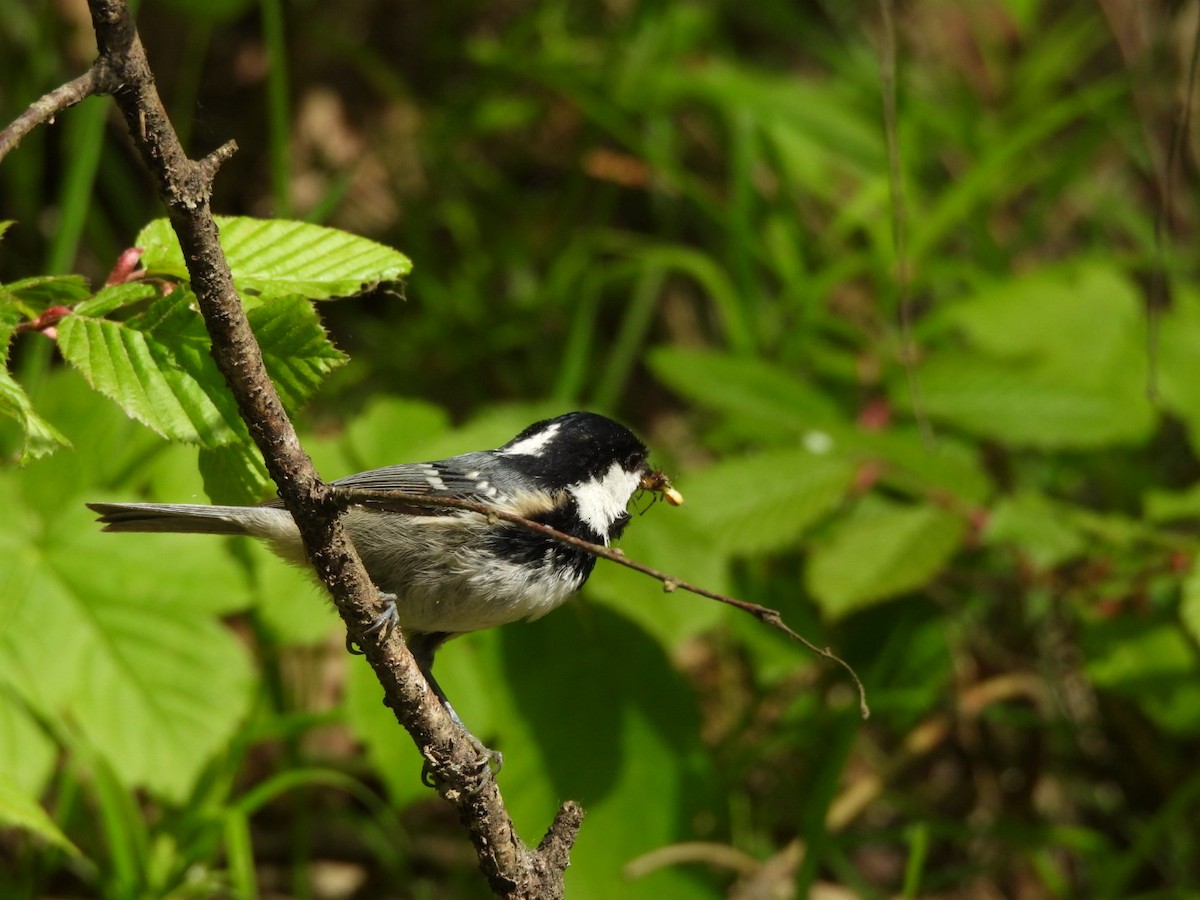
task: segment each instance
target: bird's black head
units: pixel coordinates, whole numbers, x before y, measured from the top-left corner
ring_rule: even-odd
[[[648,449],[627,427],[605,417],[591,412],[573,412],[535,423],[524,430],[496,452],[552,489],[560,489],[578,483],[603,477],[616,465],[625,472],[641,474],[647,470]]]

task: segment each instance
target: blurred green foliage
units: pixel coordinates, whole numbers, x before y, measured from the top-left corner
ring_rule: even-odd
[[[241,148],[218,176],[218,211],[319,221],[400,249],[415,262],[402,299],[386,289],[319,309],[334,351],[305,302],[259,296],[257,314],[280,324],[277,377],[305,418],[306,444],[327,476],[496,445],[539,416],[583,405],[623,417],[647,438],[689,502],[638,516],[622,545],[628,555],[702,585],[780,609],[793,627],[845,654],[866,680],[874,716],[862,724],[845,680],[752,620],[601,565],[580,601],[539,622],[461,638],[441,654],[439,678],[477,734],[506,753],[500,783],[524,837],[535,843],[559,799],[577,797],[590,810],[567,878],[571,897],[799,895],[839,886],[857,895],[1187,896],[1199,890],[1200,742],[1200,491],[1200,334],[1194,129],[1169,153],[1196,33],[1197,4],[919,1],[896,8],[898,181],[887,158],[878,5],[834,2],[533,4],[206,3],[146,3],[139,22],[173,119],[197,155],[232,137]],[[58,304],[75,312],[50,326],[62,356],[105,395],[166,367],[89,369],[91,339],[112,333],[149,348],[194,334],[185,295],[148,307],[130,286],[92,290],[159,211],[105,101],[91,99],[28,138],[0,167],[0,312],[11,376],[1,381],[0,478],[0,811],[5,867],[16,895],[483,896],[466,841],[419,784],[419,757],[391,719],[366,668],[343,658],[336,620],[308,581],[255,548],[208,538],[98,535],[81,502],[137,496],[164,500],[251,490],[234,421],[217,408],[182,434],[161,402],[146,402],[138,419],[201,450],[166,443],[90,390],[28,323]],[[39,2],[0,8],[0,114],[4,122],[88,62],[87,26],[75,8]],[[201,347],[188,367],[155,389],[180,398],[210,381]],[[169,271],[169,241],[150,259]]]

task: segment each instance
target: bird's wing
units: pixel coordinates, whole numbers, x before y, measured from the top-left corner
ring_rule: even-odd
[[[454,498],[488,504],[504,504],[507,499],[501,490],[489,481],[486,474],[489,457],[483,453],[470,453],[434,463],[409,463],[390,466],[359,473],[333,482],[336,486],[376,491],[400,491],[408,494],[444,498]],[[403,501],[369,500],[362,504],[372,508],[391,509],[404,512],[432,514],[438,511],[432,507],[419,508]]]

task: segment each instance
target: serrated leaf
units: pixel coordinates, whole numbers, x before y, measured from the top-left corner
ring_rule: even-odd
[[[806,576],[808,587],[825,613],[832,618],[840,617],[862,607],[921,587],[938,574],[962,542],[966,529],[962,519],[939,507],[931,505],[900,506],[881,502],[863,503],[853,516],[837,521],[827,541],[816,545],[810,552]]]
[[[21,309],[26,316],[32,318],[52,306],[73,306],[92,295],[86,280],[81,275],[52,275],[26,278],[0,286],[0,305],[11,304]]]
[[[11,778],[0,772],[0,825],[15,827],[36,835],[75,856],[80,855],[80,851],[57,826],[36,799],[23,793]]]
[[[296,411],[313,395],[327,374],[345,363],[348,358],[331,343],[311,302],[299,296],[272,298],[248,312],[248,320],[259,342],[265,365],[288,412]]]
[[[0,369],[0,414],[15,420],[22,432],[22,441],[18,459],[22,465],[69,445],[69,441],[52,425],[35,412],[28,397],[18,383],[10,377],[6,369]]]
[[[189,306],[187,292],[178,290],[154,303],[144,315],[124,323],[78,315],[65,318],[59,326],[59,345],[65,359],[75,367],[94,389],[113,400],[128,414],[165,437],[215,447],[238,440],[244,432],[234,404],[208,351],[207,337],[198,314]]]
[[[249,440],[233,400],[211,356],[208,336],[189,290],[180,289],[153,302],[146,311],[123,322],[80,315],[68,316],[60,325],[59,345],[65,358],[82,373],[92,387],[115,401],[130,415],[165,437],[213,448]],[[250,311],[248,318],[260,341],[265,363],[288,410],[295,410],[313,393],[326,373],[344,363],[346,357],[332,346],[311,305],[300,297],[274,298]]]
[[[69,445],[69,441],[52,425],[35,412],[31,401],[23,389],[10,375],[7,366],[8,351],[16,326],[22,319],[21,313],[12,306],[6,307],[0,306],[0,361],[5,364],[0,366],[0,414],[15,421],[21,432],[21,445],[18,455],[19,460],[22,465]]]
[[[93,296],[77,305],[72,312],[77,315],[91,317],[103,317],[123,307],[147,301],[159,297],[160,293],[157,287],[151,284],[136,281],[115,285],[105,286]]]
[[[857,467],[844,459],[819,455],[798,448],[766,452],[738,459],[722,461],[687,479],[687,503],[677,514],[697,523],[701,533],[710,535],[714,545],[726,553],[766,553],[793,545],[804,531],[837,506],[851,485]]]
[[[411,263],[403,254],[381,244],[339,230],[296,221],[258,219],[246,217],[217,217],[221,243],[238,290],[264,297],[300,295],[310,299],[328,299],[352,296],[384,283],[399,281],[411,271]],[[141,261],[148,271],[187,280],[188,274],[176,237],[167,220],[161,219],[148,224],[137,237],[135,244],[145,250]]]

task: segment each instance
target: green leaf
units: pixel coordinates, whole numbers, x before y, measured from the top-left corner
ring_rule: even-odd
[[[93,296],[77,305],[73,311],[76,315],[99,318],[110,314],[118,309],[160,297],[162,292],[154,285],[135,281],[116,285],[105,286]]]
[[[697,838],[690,813],[711,808],[711,762],[702,751],[695,695],[659,643],[612,609],[586,604],[570,604],[541,620],[495,630],[499,641],[483,645],[492,653],[481,654],[486,690],[501,695],[494,744],[506,751],[505,777],[513,787],[507,794],[511,813],[522,834],[540,834],[563,796],[576,798],[587,808],[591,841],[573,853],[567,892],[572,898],[651,898],[696,896],[689,873],[665,869],[632,883],[623,879],[621,869],[634,857],[675,842]],[[441,652],[447,657],[459,651],[453,643]]]
[[[383,689],[368,665],[361,658],[348,658],[342,708],[348,727],[364,748],[366,757],[386,789],[393,806],[400,807],[427,796],[428,789],[421,784],[421,756],[398,722],[390,709],[383,704]],[[455,641],[452,650],[439,654],[437,673],[438,681],[453,699],[456,708],[473,733],[487,735],[486,724],[463,707],[452,681],[447,679],[448,668],[462,662],[470,653],[465,641]],[[472,641],[487,639],[487,635],[471,636]]]
[[[757,432],[774,437],[793,437],[799,433],[843,420],[832,401],[793,372],[752,357],[737,357],[716,351],[663,347],[653,350],[648,361],[657,378],[694,404],[723,413],[727,417],[748,423]]]
[[[1114,391],[1068,384],[1034,372],[1021,365],[997,363],[973,355],[942,353],[930,359],[919,371],[923,405],[928,414],[975,434],[1014,446],[1053,449],[1085,449],[1120,443],[1133,443],[1145,439],[1154,423],[1154,411],[1140,391]]]
[[[1200,292],[1185,281],[1172,286],[1172,306],[1162,316],[1158,329],[1160,340],[1159,354],[1150,364],[1156,366],[1157,382],[1163,405],[1186,423],[1193,453],[1200,452],[1200,355],[1196,352],[1200,343]]]
[[[69,441],[52,425],[36,413],[28,396],[8,371],[7,360],[10,344],[17,325],[24,316],[15,306],[0,304],[0,359],[5,363],[0,368],[0,414],[15,421],[21,432],[21,447],[19,451],[19,459],[22,465],[53,452],[63,446],[69,446]]]
[[[931,417],[941,418],[972,433],[1014,445],[1048,448],[1086,448],[1146,440],[1154,426],[1157,414],[1145,395],[1144,330],[1136,292],[1121,271],[1104,262],[1087,262],[1004,280],[951,308],[941,319],[963,330],[974,350],[936,352],[918,371],[923,404]],[[893,392],[898,396],[905,388],[897,383]]]
[[[54,743],[47,735],[44,727],[19,700],[14,692],[7,695],[0,704],[0,778],[6,779],[16,789],[30,798],[40,797],[46,789],[56,767],[58,751]],[[7,620],[11,612],[7,602],[0,600],[0,624]],[[5,578],[0,575],[0,584],[4,584]],[[2,542],[0,549],[5,549]]]
[[[903,506],[877,501],[864,501],[853,515],[836,523],[827,541],[817,544],[810,553],[806,577],[808,587],[825,613],[832,618],[837,618],[864,606],[920,588],[939,573],[959,547],[966,532],[965,523],[958,517],[932,504]]]
[[[974,346],[991,357],[1021,362],[1068,384],[1086,387],[1108,385],[1116,367],[1142,360],[1144,344],[1144,323],[1137,292],[1124,273],[1107,262],[1085,261],[1056,268],[1037,270],[1017,278],[1007,278],[950,307],[946,318],[962,329]],[[1130,381],[1140,389],[1142,372],[1134,366]]]
[[[57,826],[36,799],[22,792],[8,776],[0,772],[0,823],[12,827],[16,827],[38,836],[74,856],[80,855],[80,851]]]
[[[1200,519],[1200,484],[1196,484],[1182,491],[1152,490],[1147,491],[1143,498],[1143,506],[1145,517],[1152,522],[1161,523],[1190,519]]]
[[[124,323],[79,315],[66,317],[60,325],[59,345],[65,359],[79,371],[93,388],[116,402],[126,413],[167,438],[214,447],[237,440],[245,433],[232,399],[208,351],[208,340],[198,313],[191,307],[188,291],[178,290],[154,303],[145,313]]]
[[[857,467],[844,459],[819,455],[800,448],[766,452],[738,459],[722,461],[687,479],[687,504],[675,513],[694,523],[696,532],[711,535],[713,545],[728,553],[766,553],[793,546],[801,534],[840,504],[852,482]]]
[[[272,496],[274,487],[257,448],[249,442],[240,442],[221,447],[211,448],[200,448],[198,464],[204,485],[205,492],[214,504],[239,505],[252,505]]]
[[[671,652],[696,635],[711,629],[726,616],[728,610],[720,604],[684,591],[666,593],[658,581],[625,567],[600,560],[584,591],[584,600],[599,599],[635,622]],[[633,519],[619,542],[620,549],[632,560],[716,592],[729,593],[728,555],[718,551],[695,517],[685,516],[683,511],[658,502]]]
[[[72,306],[87,299],[91,293],[86,280],[81,275],[55,275],[51,276],[36,276],[0,285],[0,307],[11,304],[22,311],[26,317],[32,318],[52,306]]]
[[[1200,659],[1180,627],[1175,622],[1158,622],[1127,616],[1092,623],[1082,636],[1087,659],[1086,672],[1098,687],[1110,689],[1134,700],[1159,727],[1170,733],[1192,735],[1200,734]]]
[[[981,463],[978,449],[970,443],[959,441],[948,435],[938,435],[932,441],[915,428],[895,427],[874,433],[854,426],[831,432],[836,447],[844,450],[844,455],[862,463],[877,461],[883,464],[881,478],[883,482],[917,497],[947,492],[954,497],[968,503],[982,503],[992,494],[993,486]]]
[[[324,590],[311,570],[286,564],[259,541],[246,540],[243,549],[252,566],[253,594],[256,604],[255,610],[262,623],[279,642],[290,645],[314,645],[322,643],[335,631],[345,632],[345,627]],[[383,710],[390,717],[390,710]],[[363,666],[370,674],[369,666]]]
[[[1033,492],[1021,492],[997,502],[989,516],[983,537],[986,543],[999,546],[1012,545],[1038,569],[1047,570],[1082,555],[1088,549],[1089,541],[1073,521],[1072,509]]]
[[[386,283],[399,281],[411,271],[411,263],[404,255],[381,244],[339,230],[296,221],[255,219],[247,217],[217,217],[221,243],[239,291],[264,297],[300,295],[310,299],[328,299],[352,296]],[[161,219],[148,224],[137,237],[135,244],[145,250],[141,261],[149,272],[185,280],[189,278],[177,240],[167,220]]]
[[[125,412],[165,437],[211,448],[249,441],[233,400],[209,352],[210,343],[190,290],[179,289],[153,302],[145,311],[123,322],[82,315],[68,316],[60,325],[60,347],[65,358],[81,372],[92,387],[115,401]],[[315,391],[325,374],[344,363],[346,357],[332,346],[310,303],[298,297],[272,298],[247,314],[260,342],[264,360],[287,409],[295,410]]]
[[[171,535],[117,535],[100,533],[80,504],[72,504],[72,512],[44,523],[26,503],[9,503],[0,536],[6,564],[0,585],[10,602],[0,628],[0,683],[44,714],[75,723],[89,743],[105,757],[126,786],[141,786],[173,801],[185,798],[215,754],[222,752],[248,710],[252,684],[246,650],[215,617],[231,607],[245,607],[249,602],[244,583],[218,542]]]
[[[348,358],[331,343],[312,304],[300,296],[273,298],[248,312],[248,318],[260,345],[265,365],[287,410],[293,412],[299,409],[316,391],[327,374],[344,364]]]
[[[429,455],[430,442],[446,436],[450,428],[449,416],[443,409],[427,402],[387,396],[370,398],[363,410],[346,427],[342,442],[348,455],[360,471],[403,462],[434,458]]]
[[[22,440],[18,458],[22,465],[69,445],[69,441],[52,425],[36,413],[27,395],[17,382],[8,374],[7,369],[0,369],[0,414],[16,421],[22,433]]]
[[[1179,612],[1181,622],[1185,630],[1195,644],[1200,645],[1200,559],[1196,559],[1182,582]]]

